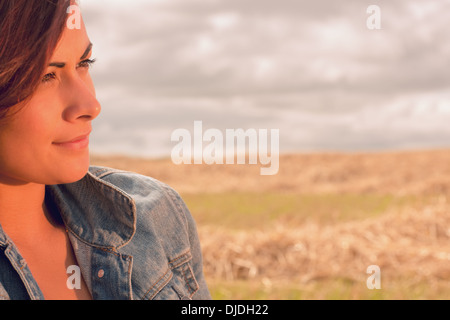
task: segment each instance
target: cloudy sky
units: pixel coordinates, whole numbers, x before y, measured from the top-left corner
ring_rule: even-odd
[[[280,129],[280,151],[365,151],[450,147],[450,34],[447,29],[450,18],[450,0],[156,0],[81,0],[82,11],[97,61],[91,72],[103,110],[101,115],[94,123],[91,150],[96,153],[122,153],[147,156],[168,156],[175,143],[170,141],[171,133],[179,127],[193,131],[194,120],[202,120],[204,128],[231,129]],[[366,21],[371,15],[366,9],[371,5],[378,5],[381,11],[381,30],[368,29]]]

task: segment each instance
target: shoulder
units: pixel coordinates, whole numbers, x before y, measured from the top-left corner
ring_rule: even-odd
[[[182,199],[178,192],[168,185],[154,178],[137,173],[129,171],[97,166],[91,166],[89,170],[89,174],[99,180],[120,192],[124,194],[133,201],[136,208],[136,231],[138,238],[140,234],[149,232],[163,239],[169,239],[172,241],[165,241],[165,249],[170,256],[178,255],[181,248],[185,247],[186,243],[189,238],[195,223],[185,203]],[[176,233],[179,237],[172,237]]]
[[[106,167],[96,166],[91,166],[89,169],[89,174],[97,180],[101,180],[101,182],[109,185],[118,191],[127,194],[134,200],[138,202],[144,201],[163,200],[179,205],[183,202],[180,196],[173,188],[162,182],[154,178],[134,172],[123,170]],[[180,207],[183,211],[185,208]]]
[[[133,270],[132,279],[134,295],[146,299],[175,299],[186,297],[193,299],[209,299],[210,295],[203,274],[201,249],[195,222],[183,200],[173,188],[154,178],[132,172],[103,167],[92,166],[89,171],[89,175],[95,179],[125,195],[134,202],[136,219],[135,232],[130,242],[120,248],[119,253],[133,256]]]
[[[140,174],[135,172],[107,167],[99,166],[90,166],[89,170],[89,174],[97,179],[110,184],[125,191],[131,192],[155,190],[160,191],[167,191],[174,192],[174,190],[164,183],[158,180],[151,177]]]

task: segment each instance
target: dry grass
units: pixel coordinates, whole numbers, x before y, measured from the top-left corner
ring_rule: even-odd
[[[286,280],[295,281],[299,284],[325,278],[341,277],[364,284],[367,277],[366,270],[369,265],[378,265],[387,279],[399,275],[412,277],[418,281],[425,280],[430,283],[434,281],[447,281],[450,287],[450,217],[448,213],[450,206],[444,197],[440,201],[419,210],[411,209],[404,212],[388,212],[381,217],[360,221],[324,226],[312,223],[293,228],[286,225],[275,226],[271,232],[259,231],[230,233],[226,230],[205,228],[200,228],[205,256],[205,268],[210,276],[229,280],[248,279],[265,279],[271,281],[279,281]]]
[[[275,176],[259,176],[259,166],[237,165],[208,166],[204,165],[174,166],[169,160],[150,160],[140,159],[93,157],[92,163],[125,169],[152,176],[169,184],[182,194],[238,192],[313,194],[349,194],[363,196],[369,194],[387,194],[395,196],[413,195],[424,201],[396,208],[389,208],[379,216],[357,219],[329,225],[311,221],[297,224],[278,223],[268,228],[236,231],[220,226],[220,221],[214,225],[198,225],[204,253],[205,273],[208,279],[225,283],[260,283],[265,289],[279,282],[301,287],[312,283],[334,279],[345,279],[345,285],[365,287],[368,275],[365,271],[369,265],[379,265],[382,273],[382,288],[387,291],[401,279],[408,279],[402,298],[410,298],[407,287],[419,284],[425,289],[417,298],[450,298],[450,198],[450,150],[428,151],[364,154],[321,154],[285,155],[281,157],[279,174]],[[234,298],[231,293],[225,298]],[[314,298],[322,296],[309,295]]]
[[[137,172],[154,177],[169,184],[182,193],[224,192],[231,191],[255,191],[262,192],[267,191],[309,193],[387,193],[400,195],[407,194],[422,194],[446,193],[450,192],[450,150],[431,150],[431,151],[371,153],[350,154],[334,153],[281,155],[279,174],[272,176],[260,176],[260,165],[175,165],[168,159],[153,160],[124,157],[120,156],[112,157],[92,156],[92,163],[115,167]]]

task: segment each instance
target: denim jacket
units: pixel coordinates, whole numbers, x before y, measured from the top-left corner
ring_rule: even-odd
[[[93,299],[121,300],[154,299],[211,299],[203,274],[201,250],[194,220],[178,194],[168,186],[154,179],[134,173],[108,168],[91,166],[86,176],[78,182],[60,185],[46,186],[46,193],[50,198],[62,217],[82,275]],[[3,231],[0,225],[0,299],[29,299],[38,300],[44,298],[25,261],[12,241]]]

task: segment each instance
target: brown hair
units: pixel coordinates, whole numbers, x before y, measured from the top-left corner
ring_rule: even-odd
[[[0,120],[6,116],[11,107],[25,100],[31,96],[39,83],[47,64],[64,28],[67,14],[67,9],[70,4],[70,0],[1,0],[0,5]]]

